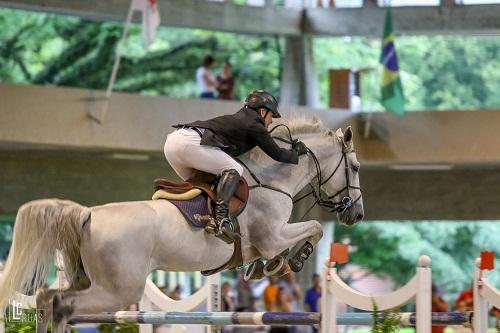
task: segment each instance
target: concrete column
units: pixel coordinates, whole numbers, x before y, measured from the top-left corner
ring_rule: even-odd
[[[318,107],[320,102],[319,95],[319,86],[314,64],[312,45],[313,39],[311,35],[306,35],[300,36],[285,37],[285,53],[283,63],[283,69],[281,87],[281,103],[287,105],[304,105],[312,107]]]

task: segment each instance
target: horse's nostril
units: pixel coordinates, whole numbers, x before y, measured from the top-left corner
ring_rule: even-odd
[[[358,214],[356,218],[358,222],[359,221],[362,220],[364,216],[363,214]]]

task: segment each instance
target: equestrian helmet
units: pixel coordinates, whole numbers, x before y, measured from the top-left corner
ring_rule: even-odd
[[[278,110],[278,103],[275,97],[269,93],[263,90],[254,90],[249,94],[245,100],[244,105],[249,108],[257,110],[262,107],[272,112],[273,118],[280,118],[281,116]]]

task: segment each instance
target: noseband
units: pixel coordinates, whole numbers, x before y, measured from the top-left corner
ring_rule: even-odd
[[[291,198],[294,204],[302,200],[311,195],[313,195],[315,202],[307,211],[304,216],[308,214],[313,207],[317,204],[330,212],[337,212],[341,214],[345,213],[348,209],[352,208],[356,202],[360,200],[362,196],[360,187],[351,185],[349,168],[347,160],[347,153],[354,152],[354,150],[348,150],[344,144],[342,152],[342,156],[337,165],[330,175],[324,180],[323,179],[321,166],[316,156],[312,150],[307,148],[308,155],[311,157],[315,165],[316,171],[317,187],[316,189],[312,181],[309,183],[311,191],[297,199],[293,200],[292,196],[288,193],[280,189],[268,185],[262,184],[256,176],[245,164],[238,160],[249,172],[253,179],[256,181],[257,185],[249,186],[249,189],[261,187],[276,191],[284,194]],[[323,185],[327,183],[335,174],[340,168],[343,160],[346,180],[346,185],[335,193],[323,199],[322,193],[327,193],[323,189]],[[274,139],[284,142],[288,144],[293,144],[297,140],[293,140],[290,129],[285,124],[279,124],[270,130],[270,134],[277,128],[282,126],[286,128],[289,136],[289,140],[273,136]],[[360,190],[359,196],[353,200],[350,196],[350,189]],[[347,194],[339,201],[335,201],[333,199],[344,192]]]

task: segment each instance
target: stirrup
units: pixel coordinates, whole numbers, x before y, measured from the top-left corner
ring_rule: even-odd
[[[231,220],[227,218],[228,219],[223,219],[220,223],[216,222],[217,223],[218,223],[217,227],[217,231],[215,232],[215,236],[221,239],[228,244],[231,244],[240,239],[241,239],[241,235],[239,233],[235,232],[235,228],[234,225]]]

